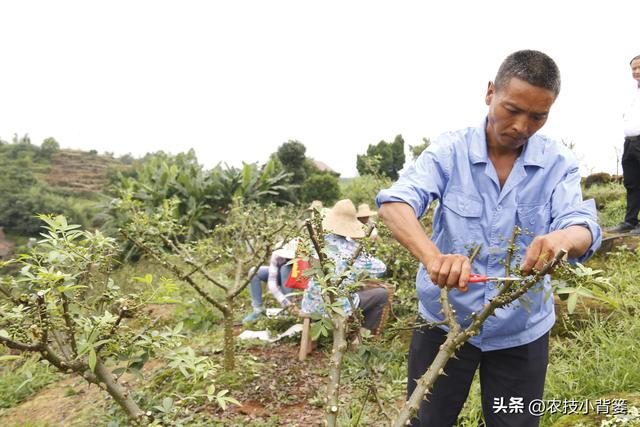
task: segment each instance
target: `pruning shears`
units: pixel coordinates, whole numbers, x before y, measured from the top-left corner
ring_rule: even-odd
[[[477,274],[471,274],[468,281],[470,283],[478,283],[494,281],[499,282],[506,282],[521,281],[524,279],[517,277],[496,277],[488,276]]]

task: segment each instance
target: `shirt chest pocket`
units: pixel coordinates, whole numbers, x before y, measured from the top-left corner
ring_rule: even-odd
[[[481,218],[483,210],[483,200],[477,196],[460,192],[454,192],[450,191],[442,198],[443,210],[443,226],[445,231],[445,235],[449,238],[455,247],[457,252],[466,253],[466,246],[474,245],[480,242],[482,237],[481,222]]]
[[[550,213],[550,207],[549,203],[544,203],[540,204],[519,204],[517,207],[517,223],[521,230],[521,236],[525,242],[530,242],[534,237],[548,233],[551,220]]]

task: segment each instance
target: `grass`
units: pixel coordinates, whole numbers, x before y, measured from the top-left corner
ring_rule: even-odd
[[[624,200],[626,193],[626,191],[623,185],[618,183],[610,183],[606,184],[602,184],[594,185],[587,189],[583,189],[583,199],[595,199],[598,209],[601,209],[610,203],[617,201]]]
[[[618,183],[610,183],[604,184],[594,185],[587,189],[583,189],[583,197],[585,200],[590,199],[594,199],[596,203],[600,225],[603,227],[610,227],[616,225],[624,219],[626,204],[625,198],[626,196],[626,191],[623,185]]]
[[[12,362],[0,362],[0,397],[0,408],[11,408],[35,393],[43,387],[56,381],[61,377],[46,364],[38,361],[36,356],[22,359]]]

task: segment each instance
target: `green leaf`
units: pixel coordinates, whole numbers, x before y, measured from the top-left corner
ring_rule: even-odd
[[[82,288],[86,288],[88,286],[82,285],[64,285],[57,287],[56,290],[61,293],[67,292],[73,290]]]
[[[311,326],[310,331],[312,340],[316,341],[319,337],[323,328],[320,322],[314,322]]]
[[[0,356],[0,362],[4,361],[8,361],[21,359],[22,356],[20,355],[4,355]]]
[[[126,370],[126,368],[122,367],[118,368],[117,368],[113,370],[112,369],[112,374],[118,376],[122,375]]]
[[[347,315],[342,306],[338,307],[337,306],[333,306],[332,308],[334,312],[341,316],[341,317],[346,318],[347,316]]]
[[[239,406],[242,404],[239,401],[234,398],[229,396],[224,399],[229,403],[231,403]]]
[[[30,376],[17,387],[16,392],[18,391],[24,386],[32,382],[34,377]]]
[[[581,288],[576,289],[576,293],[585,297],[589,298],[593,298],[594,296],[593,292],[588,289],[584,288],[581,287]]]
[[[173,399],[169,397],[163,398],[162,405],[165,410],[165,412],[170,412],[173,407]]]
[[[207,395],[213,395],[215,392],[215,384],[211,384],[207,389],[207,392],[206,390]]]
[[[91,348],[89,352],[88,362],[90,370],[93,372],[95,372],[95,368],[97,360],[97,356],[94,348]]]
[[[567,309],[569,314],[572,314],[574,311],[577,303],[578,297],[578,293],[574,293],[569,296],[567,303]]]
[[[146,285],[151,285],[153,281],[153,277],[151,274],[147,274],[143,277],[139,277],[137,276],[133,278],[136,282],[143,283],[148,284]]]

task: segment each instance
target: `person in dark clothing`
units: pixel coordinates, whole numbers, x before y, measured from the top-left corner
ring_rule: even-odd
[[[624,221],[614,227],[605,230],[611,233],[617,233],[630,232],[634,234],[640,234],[640,226],[638,222],[638,215],[640,212],[640,55],[636,55],[630,63],[633,78],[637,83],[633,96],[628,104],[623,116],[624,122],[624,132],[625,138],[622,158],[623,178],[624,185],[627,192],[627,200],[626,213]]]

